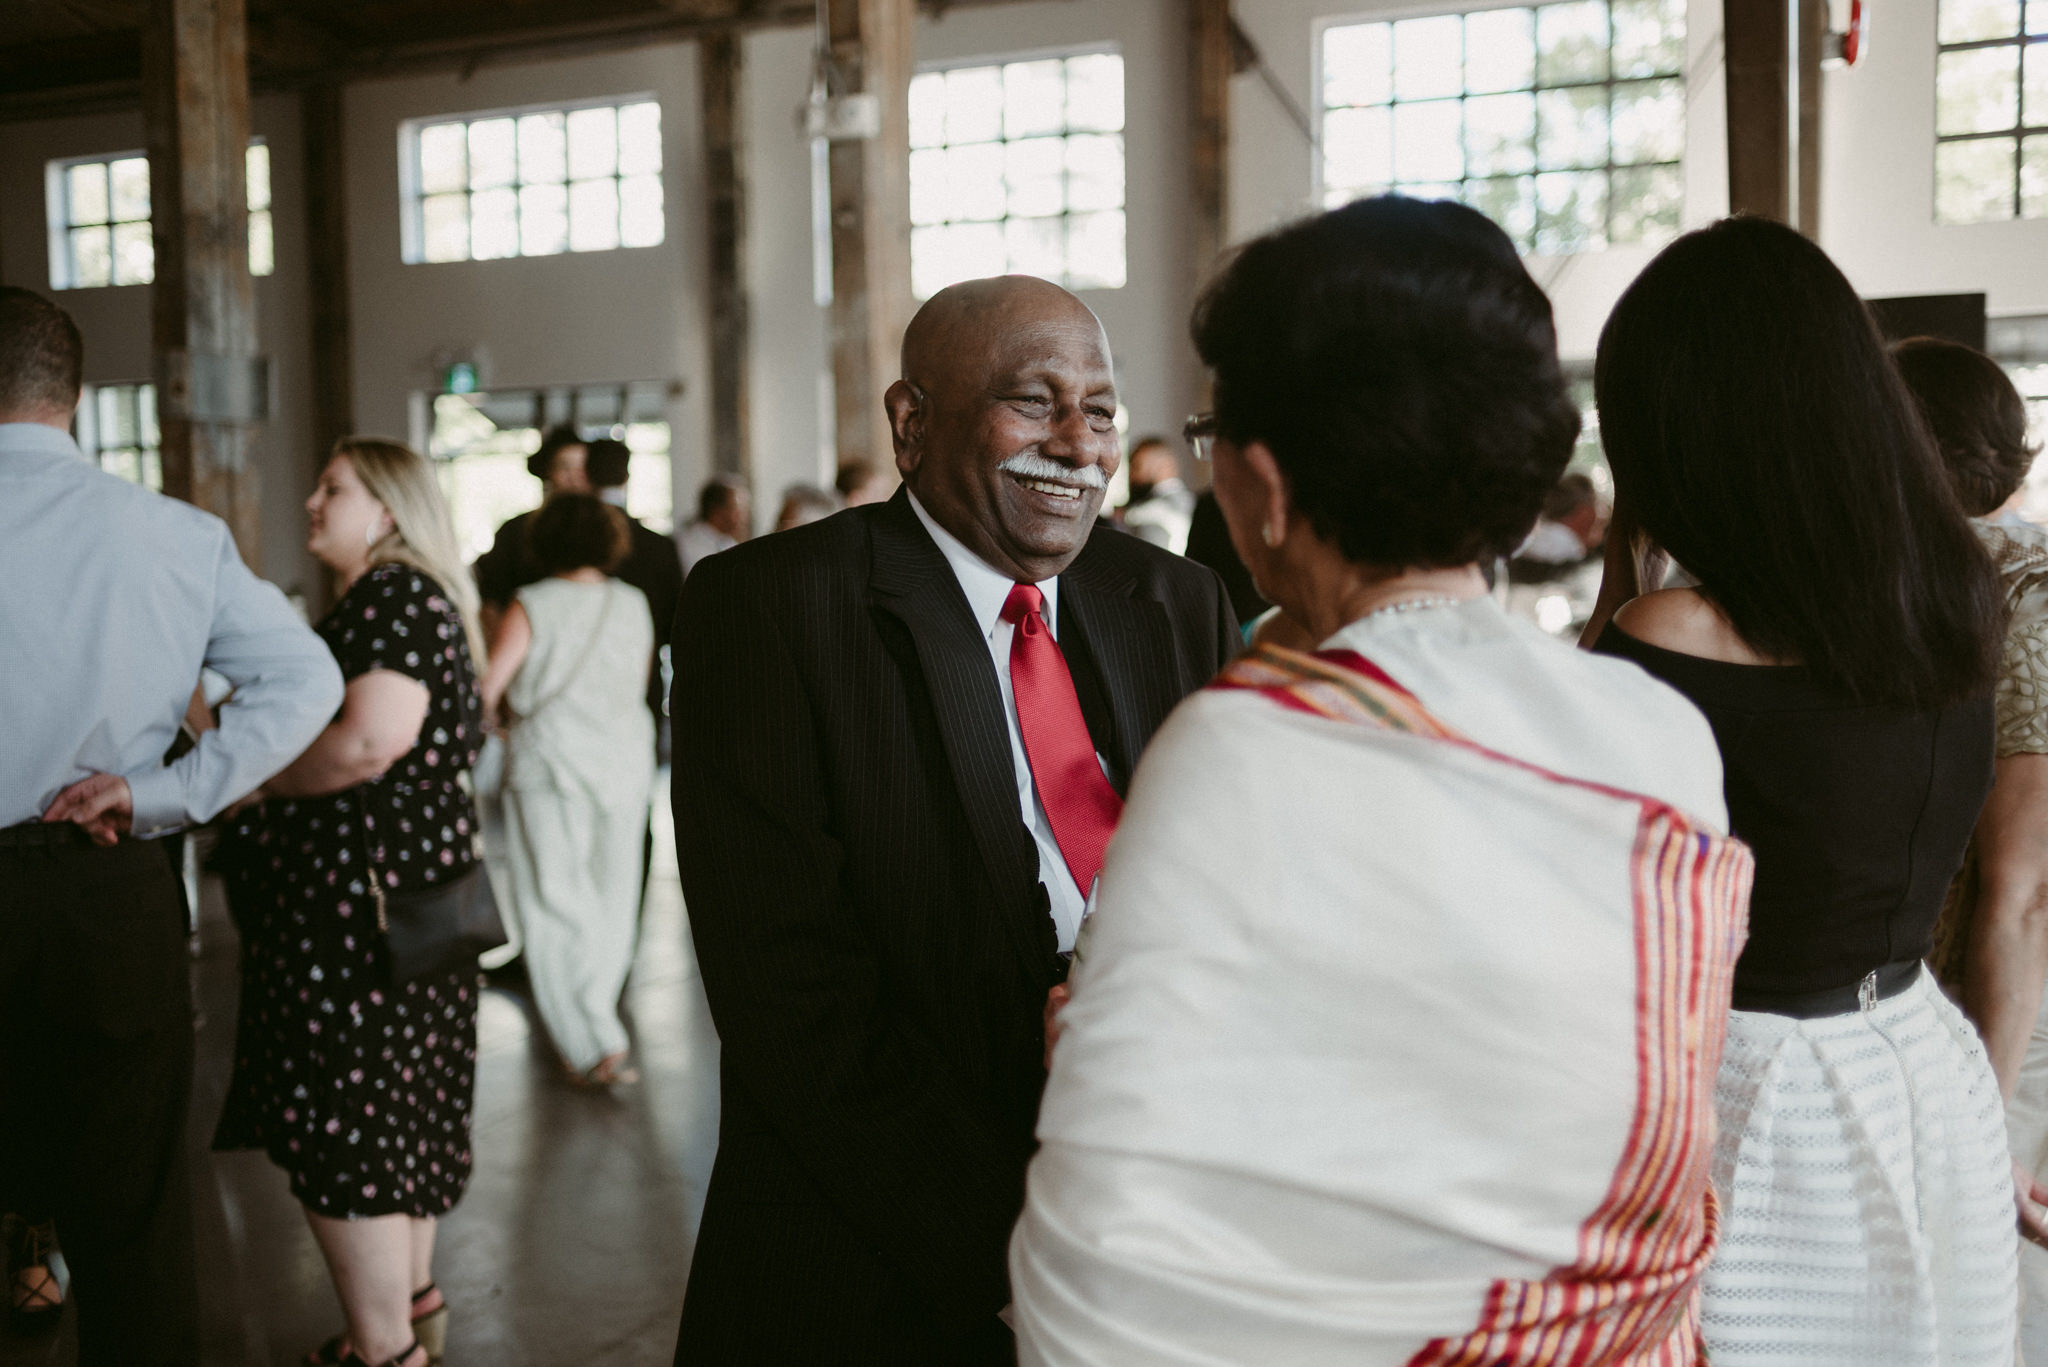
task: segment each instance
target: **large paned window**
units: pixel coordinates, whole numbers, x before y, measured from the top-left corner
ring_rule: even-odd
[[[459,119],[418,121],[404,128],[402,178],[406,203],[405,261],[416,263],[547,255],[661,245],[665,238],[660,105],[645,99],[465,116]]]
[[[1938,4],[1936,218],[1939,223],[1956,224],[2048,216],[2048,0],[1942,0]]]
[[[51,234],[51,285],[56,289],[146,284],[153,280],[154,266],[148,161],[142,153],[135,153],[50,163],[47,188]],[[250,272],[265,277],[275,270],[268,147],[260,140],[249,143],[246,164]]]
[[[925,71],[914,77],[909,91],[913,291],[922,299],[957,281],[1006,273],[1032,274],[1075,289],[1116,289],[1126,284],[1123,61],[1116,52],[1098,51],[1026,61]]]
[[[526,468],[547,428],[568,424],[587,439],[613,437],[625,440],[631,452],[627,488],[628,512],[653,529],[667,533],[673,527],[673,495],[666,385],[659,381],[432,395],[427,446],[441,477],[465,557],[472,561],[490,547],[499,527],[508,519],[539,505],[542,489]]]
[[[162,471],[154,385],[146,382],[87,385],[74,421],[81,450],[104,470],[159,492],[162,488]]]
[[[1417,197],[1461,200],[1493,217],[1526,253],[1563,254],[1599,249],[1610,244],[1660,241],[1675,234],[1680,222],[1685,111],[1685,0],[1570,0],[1562,3],[1333,26],[1322,33],[1321,190],[1328,206],[1389,189]]]

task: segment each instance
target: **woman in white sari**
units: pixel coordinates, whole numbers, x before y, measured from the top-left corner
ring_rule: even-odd
[[[1747,897],[1748,853],[1727,837],[1715,743],[1697,711],[1634,667],[1573,651],[1501,612],[1486,596],[1478,562],[1514,550],[1568,460],[1579,422],[1559,371],[1549,305],[1500,230],[1471,209],[1388,197],[1354,204],[1261,238],[1236,257],[1197,311],[1195,342],[1216,376],[1217,413],[1190,426],[1214,451],[1214,486],[1236,545],[1263,591],[1319,651],[1263,647],[1177,710],[1146,752],[1109,857],[1064,1012],[1011,1264],[1021,1358],[1027,1364],[1681,1363],[1695,1360],[1697,1279],[1715,1244],[1708,1176],[1712,1084]]]

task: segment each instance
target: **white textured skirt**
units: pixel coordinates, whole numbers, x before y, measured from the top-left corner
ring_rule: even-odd
[[[1718,1132],[1712,1175],[1722,1209],[1722,1245],[1703,1281],[1702,1325],[1714,1367],[1891,1367],[2001,1367],[2015,1359],[2018,1238],[2000,1092],[1977,1033],[1924,970],[1910,987],[1866,1011],[1806,1020],[1759,1012],[1733,1011],[1716,1089]]]

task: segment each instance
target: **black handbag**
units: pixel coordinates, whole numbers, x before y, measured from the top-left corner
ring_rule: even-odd
[[[416,891],[386,891],[373,866],[367,870],[377,908],[377,924],[385,938],[391,982],[400,984],[438,973],[475,969],[478,955],[508,942],[487,873],[480,860],[470,871],[451,882]]]

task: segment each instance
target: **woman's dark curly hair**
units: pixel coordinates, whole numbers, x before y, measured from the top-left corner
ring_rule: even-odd
[[[547,500],[528,523],[529,544],[539,565],[551,575],[591,566],[609,573],[622,561],[630,548],[630,532],[623,513],[593,496],[581,494],[559,494]]]
[[[1219,434],[1236,444],[1263,442],[1287,478],[1295,507],[1352,562],[1380,566],[1456,566],[1512,552],[1523,541],[1571,455],[1581,422],[1559,366],[1550,302],[1526,271],[1505,233],[1477,211],[1457,204],[1386,196],[1366,199],[1280,229],[1242,247],[1204,294],[1192,321],[1195,346],[1214,374]]]
[[[2038,450],[2028,439],[2028,416],[2025,403],[2003,368],[1989,356],[1964,344],[1932,337],[1913,337],[1892,345],[1892,356],[1933,435],[1953,487],[1967,515],[1985,517],[2007,502],[2024,481]]]

